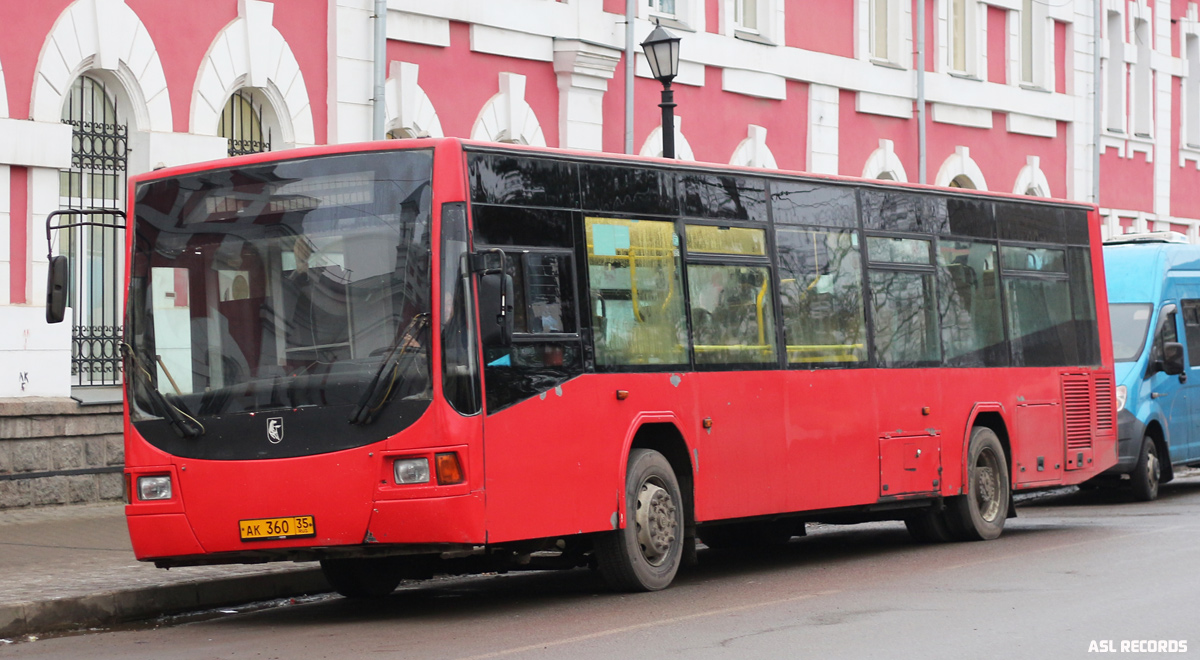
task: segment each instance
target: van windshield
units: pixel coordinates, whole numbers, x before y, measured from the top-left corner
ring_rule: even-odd
[[[1152,314],[1152,305],[1147,303],[1113,303],[1109,305],[1114,349],[1114,360],[1117,362],[1134,361],[1140,356],[1147,337],[1149,324]]]

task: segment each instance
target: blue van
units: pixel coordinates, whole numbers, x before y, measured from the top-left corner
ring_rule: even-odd
[[[1175,466],[1200,464],[1200,245],[1189,245],[1183,235],[1173,232],[1122,235],[1105,241],[1103,252],[1113,338],[1118,416],[1118,464],[1094,480],[1097,485],[1109,484],[1128,475],[1136,499],[1147,501],[1157,498],[1159,485],[1173,479]]]

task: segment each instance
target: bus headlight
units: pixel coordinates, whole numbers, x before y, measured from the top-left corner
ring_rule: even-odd
[[[1124,408],[1127,398],[1127,387],[1124,385],[1119,385],[1116,389],[1116,408],[1118,412]]]
[[[395,460],[393,465],[394,479],[396,484],[411,484],[428,483],[430,479],[429,463],[427,458],[404,458]]]
[[[137,490],[139,499],[143,501],[151,501],[168,500],[172,498],[172,490],[171,477],[167,475],[161,476],[146,476],[138,477],[137,482]]]

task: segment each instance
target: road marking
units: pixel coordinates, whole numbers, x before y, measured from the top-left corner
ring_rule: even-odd
[[[617,628],[610,629],[573,637],[534,644],[478,655],[461,658],[458,660],[485,660],[515,654],[571,644],[613,635],[667,625],[713,616],[718,616],[752,609],[794,602],[841,593],[842,590],[826,590],[817,592],[769,601],[764,601],[716,610],[701,612]]]

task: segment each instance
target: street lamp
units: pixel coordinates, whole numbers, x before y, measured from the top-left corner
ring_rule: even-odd
[[[679,67],[679,46],[680,38],[669,32],[659,24],[655,28],[641,44],[654,78],[663,84],[662,101],[659,105],[662,110],[662,154],[664,158],[675,159],[674,143],[674,123],[673,110],[675,106],[671,82],[677,76]]]

